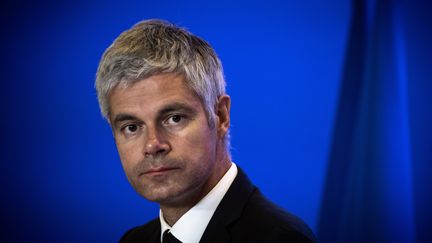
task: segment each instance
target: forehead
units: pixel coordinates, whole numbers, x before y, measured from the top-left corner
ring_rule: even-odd
[[[121,86],[114,88],[109,96],[110,110],[110,117],[120,112],[124,113],[149,112],[156,111],[165,105],[176,102],[188,104],[194,107],[202,107],[201,101],[197,96],[187,85],[183,75],[169,73],[171,74],[163,74],[155,75],[145,79],[136,82],[126,87]]]

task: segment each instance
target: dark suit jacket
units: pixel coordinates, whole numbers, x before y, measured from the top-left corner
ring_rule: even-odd
[[[309,228],[300,219],[278,207],[263,196],[257,188],[252,184],[243,171],[239,167],[238,174],[216,210],[205,231],[200,241],[204,243],[211,242],[217,243],[234,242],[294,242],[298,243],[302,242],[315,242],[315,237]],[[130,243],[137,242],[160,242],[160,235],[161,231],[159,217],[148,223],[130,230],[123,236],[120,242]]]

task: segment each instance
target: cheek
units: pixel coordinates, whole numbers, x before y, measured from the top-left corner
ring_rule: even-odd
[[[123,167],[126,172],[127,172],[132,169],[135,165],[141,161],[143,156],[142,156],[138,145],[136,144],[120,144],[116,143],[120,159]]]
[[[185,134],[179,142],[179,146],[178,149],[181,149],[180,153],[184,154],[187,156],[205,157],[209,157],[214,154],[216,137],[216,132],[207,127],[203,128],[199,129],[192,129]],[[207,124],[204,125],[207,126]]]

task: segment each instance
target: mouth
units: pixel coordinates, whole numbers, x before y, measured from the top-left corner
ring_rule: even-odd
[[[164,175],[169,173],[171,172],[180,169],[177,167],[154,167],[156,168],[152,168],[144,172],[143,175],[156,176]]]

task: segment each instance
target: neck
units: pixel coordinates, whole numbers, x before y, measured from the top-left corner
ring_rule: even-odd
[[[171,204],[160,204],[161,209],[165,220],[170,226],[174,225],[182,216],[194,206],[212,190],[229,169],[231,165],[231,160],[228,154],[225,154],[215,167],[212,173],[206,181],[200,187],[196,189],[195,193],[191,193],[185,201],[181,203]]]

